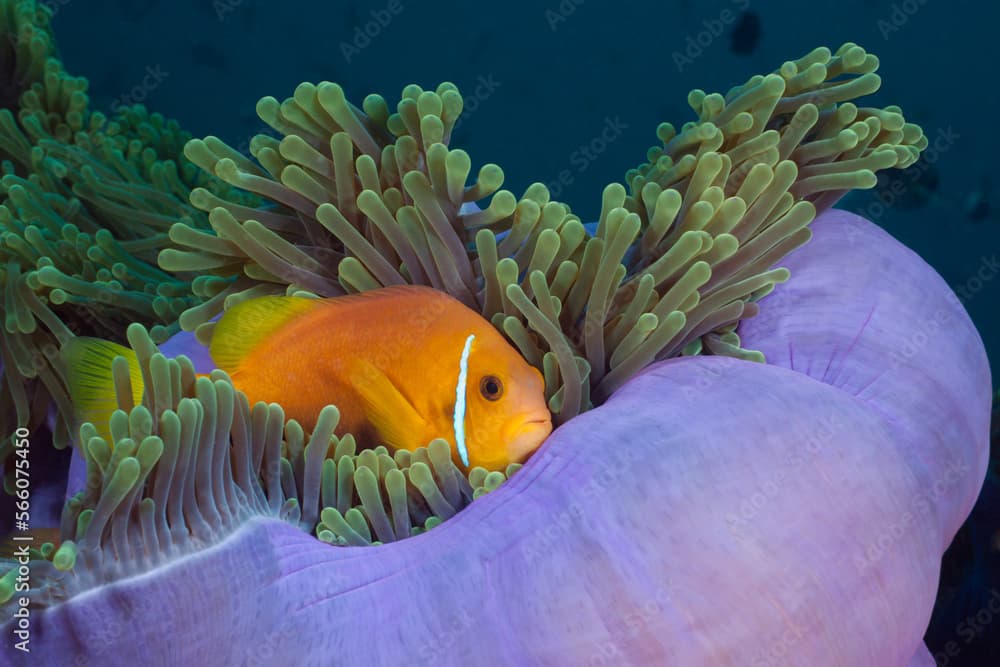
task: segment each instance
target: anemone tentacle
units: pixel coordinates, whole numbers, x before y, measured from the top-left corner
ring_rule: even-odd
[[[63,514],[59,548],[50,543],[34,548],[32,604],[45,607],[104,584],[147,571],[209,548],[230,536],[254,516],[284,520],[328,543],[340,545],[369,545],[395,541],[429,530],[504,482],[521,467],[512,463],[502,474],[475,467],[465,474],[453,464],[449,442],[439,438],[414,451],[398,450],[391,457],[385,446],[358,451],[353,435],[334,436],[340,413],[331,405],[321,411],[315,429],[309,435],[276,404],[250,403],[221,370],[199,379],[188,357],[165,358],[142,325],[132,324],[127,334],[147,382],[141,405],[133,405],[129,373],[115,373],[118,408],[109,421],[111,441],[102,438],[92,423],[82,424],[79,448],[86,460],[86,487],[69,501]],[[11,562],[0,577],[0,604],[12,605],[17,565]]]
[[[685,354],[708,353],[762,361],[761,353],[742,348],[735,327],[757,312],[755,303],[789,275],[773,264],[809,239],[808,223],[850,189],[874,187],[876,170],[912,165],[928,142],[918,126],[906,122],[898,107],[860,108],[851,101],[879,89],[878,59],[851,42],[832,53],[823,47],[722,94],[693,90],[687,100],[699,118],[677,129],[665,122],[656,131],[663,145],[648,150],[648,162],[626,173],[627,188],[615,183],[604,189],[597,230],[592,236],[565,204],[553,200],[543,184],[531,184],[520,199],[500,188],[504,173],[494,165],[484,165],[470,186],[471,160],[464,151],[449,146],[451,132],[463,106],[456,86],[445,82],[432,91],[407,85],[393,113],[382,96],[369,95],[359,109],[348,102],[337,83],[301,84],[290,99],[263,98],[256,111],[282,138],[259,134],[250,144],[253,162],[214,137],[189,142],[186,157],[227,183],[272,202],[255,210],[195,188],[191,203],[208,213],[212,231],[194,234],[182,225],[171,236],[178,246],[161,252],[160,265],[171,271],[205,270],[227,280],[244,280],[241,287],[183,314],[180,325],[208,341],[212,316],[239,300],[261,293],[311,292],[325,297],[403,283],[422,283],[448,292],[487,317],[546,376],[546,396],[559,424],[607,398],[622,383],[652,361]],[[468,206],[492,196],[483,212]]]
[[[168,232],[176,223],[193,229],[208,228],[207,216],[187,201],[195,186],[252,206],[260,202],[242,192],[230,192],[227,185],[199,169],[181,154],[190,137],[176,122],[138,106],[123,106],[110,115],[90,109],[86,79],[68,74],[56,54],[50,27],[51,9],[33,0],[0,0],[0,65],[12,87],[0,92],[6,102],[0,110],[0,292],[5,320],[0,328],[0,365],[5,369],[0,387],[0,459],[8,469],[5,484],[9,491],[12,472],[7,465],[15,425],[38,429],[54,406],[54,445],[60,448],[70,443],[72,412],[57,351],[72,336],[80,333],[121,341],[129,322],[145,323],[159,342],[178,331],[178,316],[203,301],[193,290],[194,274],[165,272],[155,263],[159,251],[170,243]],[[216,282],[201,280],[200,292],[223,289]]]

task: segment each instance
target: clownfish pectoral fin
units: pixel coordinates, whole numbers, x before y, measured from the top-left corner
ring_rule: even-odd
[[[230,374],[235,373],[246,356],[270,336],[296,318],[323,306],[323,302],[317,299],[302,297],[266,296],[249,299],[227,310],[215,327],[209,347],[209,353],[217,367]]]
[[[359,359],[352,364],[350,377],[352,385],[362,400],[366,417],[375,428],[386,444],[396,449],[412,449],[425,443],[420,443],[419,439],[426,430],[427,424],[414,407],[399,391],[389,378],[379,369],[367,360]]]
[[[121,356],[127,361],[133,405],[141,404],[143,392],[143,378],[136,354],[132,349],[112,342],[94,338],[76,337],[65,343],[60,352],[67,371],[67,382],[70,397],[73,403],[77,427],[84,422],[91,422],[101,436],[111,444],[109,422],[111,415],[118,407],[118,403],[112,367],[116,357]]]

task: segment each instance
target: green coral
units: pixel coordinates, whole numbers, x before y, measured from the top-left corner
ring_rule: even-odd
[[[207,301],[181,315],[181,326],[208,340],[213,324],[207,320],[238,300],[261,294],[307,292],[328,297],[402,283],[423,283],[448,292],[489,319],[546,377],[546,398],[559,423],[601,401],[651,361],[681,354],[710,353],[762,360],[760,353],[743,349],[735,332],[739,321],[758,312],[755,302],[788,277],[787,270],[769,268],[809,238],[808,223],[849,189],[874,187],[876,170],[912,165],[927,142],[918,126],[906,123],[898,108],[860,108],[850,101],[879,88],[878,59],[852,43],[833,53],[823,48],[721,95],[693,91],[688,100],[699,117],[677,131],[667,123],[656,130],[663,145],[649,150],[647,163],[627,173],[628,188],[613,183],[604,190],[598,229],[592,238],[566,204],[552,201],[545,186],[533,183],[519,200],[501,188],[503,173],[494,165],[484,165],[470,186],[471,160],[464,151],[447,146],[463,100],[448,82],[431,91],[407,85],[393,113],[383,98],[370,94],[359,109],[349,103],[336,83],[301,84],[290,99],[263,98],[257,114],[284,138],[259,135],[250,144],[255,163],[213,137],[189,143],[184,154],[223,181],[274,203],[256,210],[196,188],[191,203],[208,213],[211,233],[178,226],[170,234],[179,247],[162,251],[159,264],[170,271],[201,271],[213,275],[194,287]],[[483,212],[465,206],[492,197]]]

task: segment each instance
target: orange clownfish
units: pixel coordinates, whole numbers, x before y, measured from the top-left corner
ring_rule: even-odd
[[[273,296],[250,299],[229,309],[216,325],[209,348],[213,362],[230,376],[235,387],[245,393],[252,405],[258,401],[277,403],[308,432],[314,428],[320,408],[334,403],[342,414],[336,434],[352,433],[364,447],[385,443],[392,448],[414,450],[439,437],[451,442],[456,464],[502,471],[509,463],[521,462],[534,452],[553,429],[544,396],[544,380],[487,320],[446,293],[423,286],[395,286],[347,296],[322,299]],[[135,355],[129,348],[94,338],[76,338],[64,348],[71,395],[80,419],[105,426],[115,405],[110,363],[119,355],[129,360],[134,386],[141,377]],[[142,387],[132,387],[138,398]]]

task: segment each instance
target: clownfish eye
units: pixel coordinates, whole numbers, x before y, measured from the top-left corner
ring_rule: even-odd
[[[480,392],[483,397],[490,401],[495,401],[500,399],[503,393],[503,385],[499,377],[488,375],[482,378],[480,382]]]

